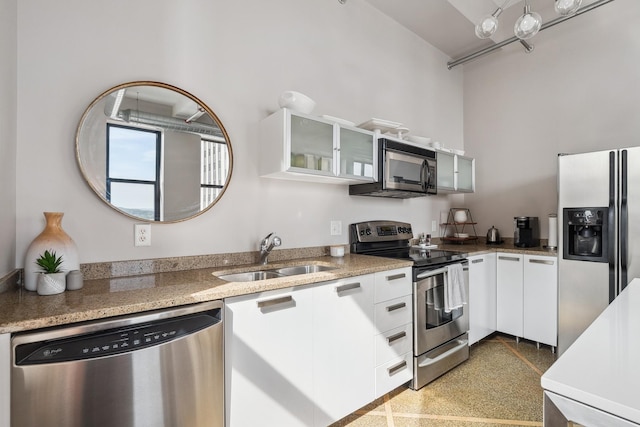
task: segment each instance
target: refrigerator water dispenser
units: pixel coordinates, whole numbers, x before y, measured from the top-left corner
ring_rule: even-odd
[[[566,259],[597,262],[608,262],[607,243],[607,216],[608,208],[604,207],[597,207],[593,208],[563,208],[564,234],[563,257]]]

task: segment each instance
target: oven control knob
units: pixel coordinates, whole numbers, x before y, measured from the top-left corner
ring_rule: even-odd
[[[365,232],[366,232],[366,235],[371,235],[372,233],[370,228],[367,228]]]

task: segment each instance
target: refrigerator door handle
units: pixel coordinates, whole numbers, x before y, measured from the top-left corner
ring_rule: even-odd
[[[622,150],[621,155],[621,196],[619,229],[620,249],[620,279],[619,290],[621,291],[627,286],[628,256],[628,199],[627,195],[628,175],[628,163],[627,158],[628,154],[627,150]]]
[[[607,224],[608,239],[607,241],[609,272],[609,303],[612,302],[616,295],[616,263],[615,238],[616,234],[615,223],[615,217],[616,209],[615,205],[616,201],[615,193],[616,189],[616,152],[612,151],[609,154],[609,200]]]

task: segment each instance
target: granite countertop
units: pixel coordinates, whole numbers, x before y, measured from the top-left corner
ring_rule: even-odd
[[[468,253],[469,256],[495,252],[503,252],[529,255],[550,256],[557,256],[557,252],[555,249],[551,250],[542,246],[527,248],[517,247],[513,245],[513,239],[505,239],[505,242],[500,244],[488,244],[484,243],[484,239],[480,238],[475,243],[455,244],[445,244],[439,243],[438,248],[446,250],[459,251]]]
[[[301,285],[333,280],[409,266],[411,261],[349,254],[341,258],[325,256],[316,256],[291,260],[278,259],[266,267],[250,263],[252,258],[246,254],[235,256],[241,263],[234,266],[198,268],[198,263],[192,264],[193,258],[156,260],[129,261],[110,265],[111,277],[86,280],[82,289],[49,296],[41,296],[34,292],[28,292],[21,288],[0,293],[0,333],[10,333],[109,317],[226,298],[234,296],[255,293]],[[216,277],[212,273],[227,273],[247,271],[251,269],[268,269],[305,264],[317,264],[330,265],[338,268],[329,271],[250,282],[227,282]],[[474,244],[439,244],[440,249],[464,252],[470,256],[500,251],[504,252],[554,256],[556,252],[542,248],[516,248],[509,240],[499,245],[487,245],[480,239]],[[85,277],[91,277],[91,267],[106,271],[105,265],[94,265],[85,269]],[[222,264],[229,262],[229,255],[220,256]]]
[[[340,258],[323,256],[271,263],[267,266],[255,265],[240,265],[232,267],[217,267],[86,280],[82,289],[49,296],[42,296],[21,288],[0,294],[0,333],[10,333],[109,317],[226,298],[235,296],[339,279],[393,269],[411,266],[411,261],[347,254]],[[250,269],[268,269],[305,264],[319,264],[337,267],[329,271],[250,282],[228,282],[216,277],[213,273],[219,274],[246,271]]]

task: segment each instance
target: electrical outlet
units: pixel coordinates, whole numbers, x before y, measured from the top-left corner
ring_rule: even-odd
[[[332,220],[330,224],[330,234],[333,236],[338,236],[342,235],[342,222],[338,220]]]
[[[436,220],[432,220],[431,230],[432,232],[436,232],[437,230],[437,222]]]
[[[145,223],[147,224],[134,224],[134,246],[151,246],[151,224]]]

